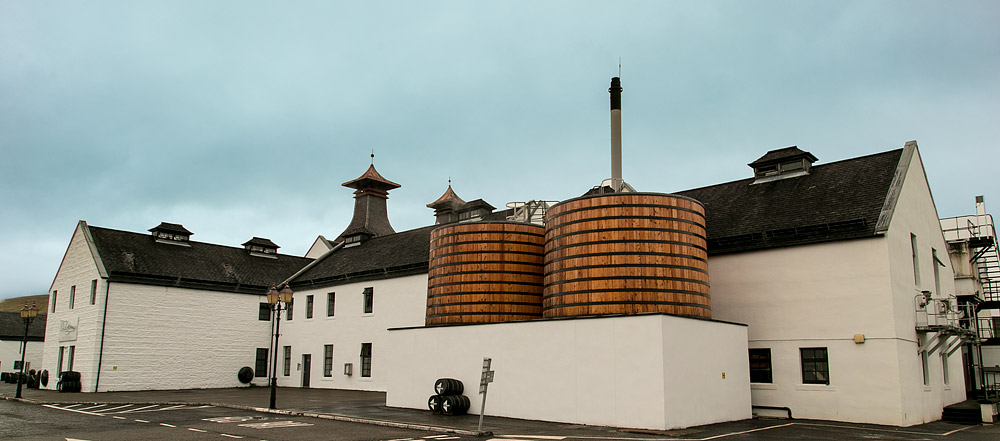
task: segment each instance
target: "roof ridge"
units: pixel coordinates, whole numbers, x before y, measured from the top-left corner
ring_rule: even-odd
[[[187,243],[203,245],[207,246],[225,248],[240,251],[245,251],[245,248],[241,246],[234,246],[190,240]],[[149,235],[147,234],[98,226],[88,225],[88,228],[129,234],[144,237],[149,237]],[[276,256],[285,256],[297,259],[307,260],[311,261],[311,259],[305,257],[281,253],[275,253]]]

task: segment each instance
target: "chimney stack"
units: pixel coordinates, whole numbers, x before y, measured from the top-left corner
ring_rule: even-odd
[[[622,90],[619,77],[613,77],[611,80],[611,85],[609,89],[610,97],[611,125],[611,182],[613,190],[617,192],[621,191],[623,186],[621,159],[622,155],[621,148],[621,94]]]
[[[980,195],[976,197],[976,209],[977,215],[985,215],[986,213],[985,207],[984,196]]]

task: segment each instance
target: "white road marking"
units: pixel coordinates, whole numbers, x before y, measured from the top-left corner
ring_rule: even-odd
[[[82,403],[77,403],[73,404],[65,405],[64,408],[68,408],[67,409],[82,405],[80,404]]]
[[[206,421],[218,423],[225,423],[242,422],[251,421],[260,417],[248,416],[234,416],[232,417],[225,417],[207,418],[202,421]]]
[[[188,428],[187,430],[195,432],[204,433],[208,431],[200,429],[192,428]]]
[[[122,420],[126,419],[125,417],[117,416],[113,415],[112,418],[116,419],[120,419]]]
[[[127,404],[125,405],[124,405],[108,409],[102,409],[102,412],[109,412],[111,411],[125,408],[133,406],[131,404]]]
[[[68,408],[55,406],[56,405],[49,405],[47,404],[42,407],[48,407],[54,409],[71,412],[80,413],[88,415],[101,416],[105,416],[98,413],[90,412]]]
[[[159,425],[167,427],[175,428],[176,426],[170,424],[164,423],[159,423]]]
[[[948,436],[952,434],[957,432],[966,430],[977,426],[967,426],[962,428],[961,428],[942,434],[942,436]]]
[[[139,419],[135,419],[134,421],[142,423],[149,423],[149,421]]]
[[[222,433],[221,436],[232,438],[241,439],[244,437],[240,436],[239,436]]]
[[[239,424],[240,427],[245,427],[257,429],[284,428],[285,427],[296,427],[311,426],[314,424],[299,422],[289,420],[287,421],[281,421],[265,422],[255,423]]]
[[[85,411],[94,409],[106,406],[108,404],[100,404],[98,405],[82,409],[79,409]]]
[[[156,405],[150,405],[142,407],[141,407],[118,412],[116,413],[129,413],[134,412],[145,409],[146,409],[158,406]]]
[[[168,410],[172,410],[185,407],[185,405],[177,405],[173,406],[155,409],[139,410],[132,411],[136,413],[155,412]]]

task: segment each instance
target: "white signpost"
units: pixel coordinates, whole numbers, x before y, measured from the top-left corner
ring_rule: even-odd
[[[482,402],[478,427],[478,432],[482,433],[483,419],[485,411],[485,406],[488,387],[489,383],[493,382],[494,378],[494,371],[490,370],[492,358],[484,358],[479,392],[482,396]]]

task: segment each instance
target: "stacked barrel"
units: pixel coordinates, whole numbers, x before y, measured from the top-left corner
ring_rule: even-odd
[[[433,231],[431,237],[426,324],[484,323],[546,318],[654,313],[711,318],[704,207],[697,200],[669,194],[632,192],[591,195],[568,200],[551,207],[546,214],[546,226],[509,222],[477,222],[444,226]]]
[[[711,317],[704,206],[692,199],[675,195],[652,193],[614,193],[582,197],[565,201],[551,208],[546,215],[545,270],[543,309],[544,317],[563,317],[649,313],[663,313],[682,316]]]
[[[544,238],[544,228],[536,225],[512,222],[473,222],[443,226],[431,232],[427,309],[425,324],[489,323],[541,318]]]

